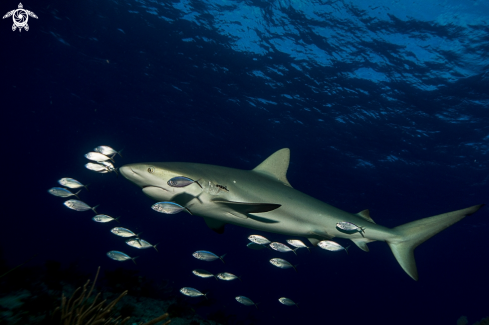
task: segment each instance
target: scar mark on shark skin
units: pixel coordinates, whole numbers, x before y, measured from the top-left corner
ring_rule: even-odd
[[[217,187],[226,191],[229,192],[229,191],[226,186],[221,185],[217,184],[216,183],[216,187]]]

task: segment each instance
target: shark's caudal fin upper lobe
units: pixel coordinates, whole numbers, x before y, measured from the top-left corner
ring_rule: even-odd
[[[418,220],[393,228],[394,237],[386,240],[397,260],[406,273],[411,276],[414,280],[418,280],[418,275],[413,252],[416,247],[436,234],[467,216],[476,212],[484,205],[482,204],[467,208],[438,215]]]

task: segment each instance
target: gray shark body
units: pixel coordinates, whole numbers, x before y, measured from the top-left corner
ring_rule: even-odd
[[[464,209],[422,219],[391,229],[378,225],[371,219],[367,209],[355,214],[349,213],[318,200],[292,188],[286,177],[290,154],[289,149],[282,149],[275,153],[253,170],[241,170],[218,166],[193,163],[141,163],[122,166],[119,170],[123,176],[140,187],[145,194],[157,201],[171,201],[181,205],[194,215],[201,216],[209,227],[218,233],[223,233],[225,224],[232,224],[257,230],[293,236],[306,237],[314,245],[323,240],[338,237],[352,240],[361,250],[368,251],[367,242],[382,241],[387,242],[400,265],[416,281],[418,276],[413,253],[414,248],[429,238],[452,224],[477,211],[483,205],[477,205]],[[168,181],[177,176],[183,176],[193,179],[195,183],[181,188],[168,185]],[[337,227],[337,222],[350,222],[359,227],[364,228],[363,232],[345,232]]]

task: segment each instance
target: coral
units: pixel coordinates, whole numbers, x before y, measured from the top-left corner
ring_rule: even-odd
[[[212,320],[220,324],[225,324],[236,323],[237,319],[236,315],[227,314],[224,310],[218,310],[208,315],[207,318],[208,320]]]
[[[489,325],[489,317],[487,317],[480,320],[480,321],[474,324],[475,325]]]
[[[128,291],[128,295],[131,295],[137,297],[143,297],[160,298],[159,292],[155,288],[157,287],[152,280],[149,280],[143,276],[139,276],[139,271],[135,270],[128,270],[121,268],[119,268],[113,271],[105,271],[106,285],[113,290],[123,288]]]
[[[89,291],[87,293],[87,288],[89,284],[90,280],[87,281],[84,286],[76,289],[71,298],[67,301],[67,299],[63,294],[62,298],[61,307],[57,307],[53,313],[53,315],[60,313],[60,324],[65,325],[102,325],[106,324],[123,325],[131,318],[128,316],[123,319],[119,316],[113,319],[111,315],[112,310],[121,299],[127,294],[127,290],[122,293],[114,300],[105,306],[106,300],[104,300],[97,304],[97,301],[100,296],[100,293],[97,294],[91,303],[88,302],[93,290],[99,274],[100,268],[99,266],[96,274],[95,279]],[[165,314],[141,325],[152,325],[164,320],[170,315]],[[162,325],[168,325],[171,321],[169,320]],[[76,299],[75,298],[81,289],[81,293]]]
[[[187,317],[193,315],[195,312],[191,306],[187,303],[181,299],[177,299],[176,303],[171,304],[168,308],[167,311],[173,319],[173,317]]]
[[[461,316],[457,321],[457,325],[466,325],[468,324],[468,320],[466,316]]]
[[[130,304],[125,304],[120,308],[119,312],[122,318],[128,317],[132,316],[135,310],[135,306]]]

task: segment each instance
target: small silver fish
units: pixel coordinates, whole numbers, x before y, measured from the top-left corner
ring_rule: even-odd
[[[85,157],[90,160],[98,162],[109,160],[111,160],[113,163],[114,161],[112,157],[109,157],[98,152],[90,152],[86,154],[85,153]]]
[[[60,178],[62,179],[58,180],[59,184],[63,186],[65,186],[69,188],[77,188],[84,187],[86,188],[88,192],[88,188],[89,184],[85,185],[82,184],[78,181],[72,178]]]
[[[217,274],[217,278],[219,278],[221,280],[227,281],[231,281],[237,279],[239,279],[241,282],[241,278],[233,274],[226,272],[221,273]]]
[[[283,259],[277,258],[272,258],[270,261],[271,264],[277,267],[285,269],[292,268],[297,272],[296,266],[293,265],[287,261]]]
[[[199,277],[204,278],[208,278],[213,277],[217,280],[218,278],[213,274],[205,270],[200,269],[196,269],[192,271],[193,274]]]
[[[251,241],[257,244],[263,245],[267,245],[267,244],[271,243],[268,239],[262,236],[258,235],[251,235],[247,238]]]
[[[364,238],[365,228],[366,227],[360,227],[350,222],[339,222],[336,224],[336,228],[340,231],[346,233],[350,233],[360,232],[360,233]]]
[[[117,221],[118,223],[118,219],[121,217],[115,218],[114,218],[110,216],[103,214],[99,214],[95,216],[91,219],[95,221],[95,222],[104,223],[110,222],[113,221]]]
[[[138,257],[131,257],[128,255],[122,252],[118,251],[111,251],[107,253],[107,256],[112,259],[118,261],[125,261],[131,259],[136,265],[135,259]]]
[[[155,247],[159,244],[152,245],[148,242],[145,240],[138,238],[130,238],[125,241],[127,245],[139,249],[144,249],[152,247],[158,252],[157,248]]]
[[[107,161],[102,161],[98,163],[104,166],[108,169],[110,170],[114,170],[115,169],[113,164],[111,162]]]
[[[96,163],[89,163],[85,164],[85,167],[90,170],[101,173],[108,173],[109,171],[107,167],[103,165]]]
[[[116,235],[123,237],[138,237],[138,234],[136,234],[130,230],[126,228],[120,227],[115,227],[111,229],[111,232]]]
[[[285,304],[283,305],[291,306],[295,305],[295,306],[299,307],[297,303],[296,303],[290,299],[288,298],[282,297],[278,299],[280,303]]]
[[[160,202],[153,204],[151,208],[155,211],[166,214],[175,214],[185,210],[189,213],[192,214],[188,209],[176,203],[172,202]]]
[[[351,246],[349,246],[345,248],[341,245],[333,241],[325,240],[322,241],[318,243],[318,245],[320,248],[331,251],[336,251],[345,250],[348,255],[348,248]]]
[[[180,188],[188,186],[194,183],[195,183],[201,187],[202,189],[202,187],[199,182],[191,179],[187,177],[182,176],[178,176],[170,179],[167,183],[169,186],[174,187]]]
[[[75,193],[73,193],[67,189],[65,188],[58,187],[54,187],[50,189],[47,192],[55,196],[62,197],[76,196],[79,200],[78,194],[79,194],[81,190]]]
[[[109,172],[114,172],[118,175],[119,174],[117,170],[111,162],[106,161],[102,161],[98,163],[101,164],[107,168]]]
[[[224,260],[223,259],[226,254],[223,255],[219,257],[219,256],[211,252],[207,251],[197,251],[192,254],[193,256],[194,257],[200,260],[209,261],[213,261],[217,259],[220,259],[224,264]]]
[[[72,199],[64,202],[64,205],[69,208],[78,211],[83,211],[92,210],[97,214],[98,214],[96,210],[96,209],[99,205],[92,207],[89,206],[85,203],[81,201]]]
[[[292,246],[296,247],[297,249],[302,248],[307,248],[309,251],[310,253],[310,248],[304,244],[301,240],[292,239],[288,239],[287,242],[289,244]]]
[[[121,157],[122,157],[121,153],[123,150],[117,151],[112,148],[108,146],[99,146],[93,149],[95,150],[93,151],[98,152],[104,155],[109,156],[117,154]]]
[[[258,310],[257,304],[256,304],[250,299],[244,296],[238,296],[234,298],[240,303],[247,306],[255,305],[255,306]]]
[[[185,295],[190,297],[194,297],[203,296],[207,299],[207,294],[204,294],[198,290],[190,287],[184,287],[180,289],[180,292]]]
[[[297,253],[292,249],[284,244],[276,242],[273,242],[269,244],[270,247],[275,250],[281,252],[294,252],[297,256]]]
[[[265,248],[266,248],[266,246],[254,243],[255,242],[251,242],[247,244],[247,247],[254,250],[261,250]]]

